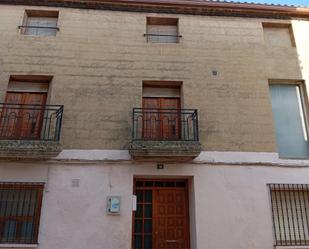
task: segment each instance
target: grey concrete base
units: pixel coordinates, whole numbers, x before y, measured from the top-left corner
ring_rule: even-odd
[[[47,141],[25,140],[0,140],[0,158],[30,158],[41,159],[54,157],[58,155],[62,151],[62,147],[60,143],[56,141]]]
[[[197,141],[132,141],[129,145],[129,152],[133,159],[140,159],[144,160],[151,159],[155,159],[158,161],[178,161],[180,160],[185,161],[192,160],[200,154],[201,150],[201,144]]]

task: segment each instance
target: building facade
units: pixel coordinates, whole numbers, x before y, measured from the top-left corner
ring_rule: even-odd
[[[309,249],[309,201],[308,96],[306,84],[309,80],[309,8],[191,0],[118,1],[98,0],[10,1],[0,0],[0,248],[76,249],[270,249]]]

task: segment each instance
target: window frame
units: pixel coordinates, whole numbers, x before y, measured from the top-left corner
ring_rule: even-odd
[[[58,31],[60,30],[58,26],[59,22],[59,11],[53,10],[31,10],[27,9],[25,11],[23,20],[22,25],[18,26],[19,29],[21,34],[27,36],[47,36],[51,37],[56,36]],[[42,18],[42,19],[46,18],[46,20],[53,18],[55,21],[56,25],[50,27],[37,25],[39,26],[34,26],[28,25],[28,22],[30,18]],[[37,32],[41,30],[45,30],[54,31],[53,33],[45,33],[35,34],[31,32],[29,35],[28,31],[32,29],[35,29]]]
[[[179,34],[179,18],[169,17],[159,17],[147,16],[146,19],[146,32],[143,37],[146,37],[147,43],[156,44],[178,44],[180,43],[180,39],[183,36]],[[162,34],[153,34],[149,32],[149,26],[157,26],[155,25],[162,26],[171,26],[169,27],[175,26],[176,28],[176,35]],[[159,40],[160,36],[165,37],[175,38],[175,41],[169,41]],[[152,41],[151,37],[157,37],[159,41]]]

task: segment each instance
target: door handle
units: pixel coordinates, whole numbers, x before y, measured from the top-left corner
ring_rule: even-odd
[[[177,240],[165,240],[166,243],[177,243],[179,241]]]

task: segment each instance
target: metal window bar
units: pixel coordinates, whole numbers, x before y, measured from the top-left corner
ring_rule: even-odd
[[[54,141],[59,141],[60,137],[63,113],[63,105],[38,105],[22,104],[0,103],[0,139],[5,140],[31,140]]]
[[[42,202],[44,183],[28,183],[6,182],[0,182],[0,244],[37,244],[40,217]]]
[[[152,43],[179,43],[179,39],[183,37],[180,35],[173,34],[155,33],[147,33],[143,36],[147,38],[147,42]]]
[[[182,35],[175,35],[163,34],[159,34],[147,33],[143,35],[146,36],[157,36],[161,37],[159,36],[164,37],[175,37],[182,38]]]
[[[198,120],[198,113],[196,109],[166,109],[144,108],[133,108],[132,133],[132,140],[148,140],[152,141],[156,140],[185,141],[199,141]]]
[[[51,29],[59,31],[61,29],[58,27],[53,27],[43,26],[39,26],[23,25],[19,25],[18,27],[19,29],[23,28],[36,29]]]
[[[309,246],[309,185],[307,184],[269,184],[270,193],[272,210],[272,215],[274,228],[275,246]]]

